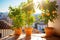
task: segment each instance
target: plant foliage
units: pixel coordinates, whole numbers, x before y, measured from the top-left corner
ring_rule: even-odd
[[[56,19],[58,15],[57,14],[57,10],[58,6],[56,2],[56,1],[51,2],[48,0],[46,4],[46,2],[44,2],[41,8],[40,4],[39,3],[39,7],[42,12],[42,15],[41,15],[43,19],[44,19],[46,24],[48,23],[48,21],[54,22],[54,19]]]

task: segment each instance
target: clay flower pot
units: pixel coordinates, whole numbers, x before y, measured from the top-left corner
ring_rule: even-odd
[[[26,37],[27,36],[31,36],[33,28],[31,27],[27,27],[29,28],[25,28]]]
[[[51,27],[46,27],[45,30],[46,36],[48,36],[48,37],[53,35],[54,31],[55,30]]]
[[[13,29],[15,30],[15,35],[21,35],[22,31],[22,28],[17,28]]]

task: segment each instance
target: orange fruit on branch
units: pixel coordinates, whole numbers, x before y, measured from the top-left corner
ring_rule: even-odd
[[[44,17],[44,15],[46,14],[42,13],[42,17]]]
[[[50,13],[46,13],[47,16],[50,16]]]
[[[55,14],[56,12],[57,11],[52,11],[52,14]]]

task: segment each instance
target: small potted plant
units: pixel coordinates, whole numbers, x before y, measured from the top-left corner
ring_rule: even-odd
[[[30,36],[31,35],[33,30],[32,25],[35,21],[34,16],[30,16],[27,20],[27,27],[25,29],[26,36]]]
[[[47,36],[53,36],[51,35],[55,32],[53,32],[53,28],[48,26],[48,23],[49,21],[54,22],[54,19],[56,19],[58,15],[57,16],[57,12],[58,4],[57,6],[56,1],[50,2],[49,0],[45,2],[44,3],[42,6],[43,7],[42,9],[39,5],[40,10],[42,11],[42,15],[41,16],[45,23],[46,25],[47,23],[47,27],[45,28],[45,32]],[[46,4],[46,2],[47,2],[47,3]]]
[[[32,15],[35,11],[34,8],[33,1],[29,1],[24,5],[23,4],[22,8],[24,11],[26,15],[26,25],[25,30],[26,36],[30,36],[32,32],[33,28],[32,29],[32,25],[35,21],[35,17]]]
[[[17,35],[20,35],[22,32],[22,28],[25,24],[25,15],[23,11],[18,7],[19,8],[15,8],[9,7],[9,11],[10,9],[9,14],[8,16],[12,19],[13,23],[13,26],[11,28],[16,32],[13,34]]]
[[[30,36],[31,35],[33,30],[32,26],[35,21],[35,16],[33,16],[31,11],[33,11],[31,10],[29,11],[27,11],[26,19],[26,23],[27,27],[26,25],[25,30],[26,36]]]

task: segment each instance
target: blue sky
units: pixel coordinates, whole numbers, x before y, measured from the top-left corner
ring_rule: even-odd
[[[25,0],[0,0],[0,12],[4,12],[8,11],[8,8],[10,5],[14,7],[14,6],[18,6],[21,2],[27,1]]]

